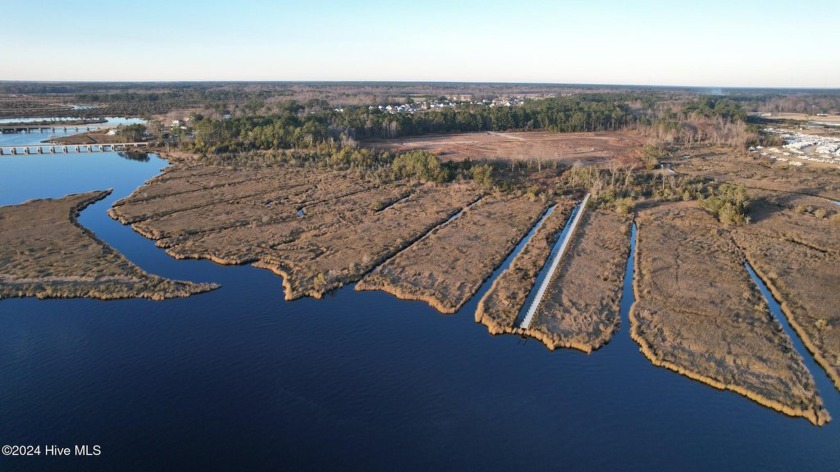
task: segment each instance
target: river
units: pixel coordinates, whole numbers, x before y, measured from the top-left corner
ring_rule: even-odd
[[[814,372],[827,407],[836,419],[823,428],[779,414],[734,393],[719,391],[648,363],[628,334],[627,313],[633,294],[625,289],[621,328],[611,343],[589,356],[573,350],[548,351],[542,344],[512,336],[492,336],[472,318],[479,298],[491,282],[455,315],[442,316],[423,302],[402,301],[382,292],[355,292],[350,285],[320,300],[283,301],[281,278],[250,266],[224,267],[205,261],[178,261],[105,214],[110,205],[158,173],[167,163],[154,155],[146,162],[124,159],[113,153],[9,156],[0,157],[0,205],[15,204],[31,199],[111,188],[114,194],[82,211],[79,222],[148,272],[172,278],[221,283],[222,289],[185,299],[108,301],[15,299],[0,301],[0,444],[100,445],[100,457],[0,457],[1,470],[281,470],[292,469],[455,470],[810,470],[840,470],[840,395]],[[22,135],[1,135],[0,140],[15,139]]]

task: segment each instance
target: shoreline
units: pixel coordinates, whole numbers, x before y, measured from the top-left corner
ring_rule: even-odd
[[[830,422],[831,417],[818,394],[815,383],[813,394],[816,400],[814,408],[805,409],[786,405],[747,388],[720,380],[687,367],[682,366],[666,360],[658,355],[656,349],[641,332],[643,323],[638,312],[642,298],[639,285],[641,280],[642,262],[641,224],[639,224],[639,238],[636,245],[633,290],[635,300],[628,313],[631,339],[639,345],[640,352],[655,366],[667,369],[688,378],[720,390],[729,390],[764,406],[791,417],[803,417],[816,426],[822,426]],[[814,379],[803,362],[802,367]],[[778,324],[778,320],[773,319],[774,323]]]
[[[91,231],[78,223],[79,214],[89,206],[104,199],[112,193],[112,189],[104,191],[97,191],[86,194],[71,194],[59,199],[32,199],[22,204],[3,207],[8,211],[14,211],[24,205],[60,204],[62,200],[84,197],[70,207],[66,220],[53,222],[57,225],[68,223],[81,239],[72,242],[73,235],[51,234],[56,240],[53,246],[47,246],[43,251],[49,250],[53,247],[63,247],[69,238],[70,244],[91,245],[98,247],[102,254],[96,257],[95,265],[104,255],[114,267],[110,270],[127,265],[122,273],[95,275],[88,273],[41,276],[29,276],[3,275],[0,285],[0,299],[33,297],[43,299],[89,298],[103,300],[112,300],[142,298],[158,301],[170,298],[181,298],[214,290],[220,286],[210,283],[196,283],[164,278],[145,272],[118,251],[100,239]],[[134,288],[135,284],[148,284],[147,288]],[[77,264],[91,263],[85,259],[80,259]],[[46,270],[52,270],[52,266],[47,266]],[[69,249],[63,249],[64,255]],[[78,269],[73,270],[84,270],[84,266]],[[161,285],[166,287],[154,288]]]
[[[840,375],[816,347],[809,336],[795,318],[787,302],[781,293],[767,276],[754,262],[745,252],[745,258],[756,274],[760,278],[771,293],[780,307],[789,324],[818,365],[819,365],[832,381],[835,387],[840,391]]]

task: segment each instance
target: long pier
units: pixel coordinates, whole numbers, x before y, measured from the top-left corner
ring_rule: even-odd
[[[547,273],[543,279],[539,287],[535,297],[520,325],[520,329],[529,329],[535,315],[542,302],[542,300],[549,285],[553,279],[556,271],[567,249],[579,223],[591,194],[588,193],[576,210],[570,225],[565,232],[565,235],[557,252],[552,261]]]
[[[142,147],[146,147],[150,144],[146,142],[129,142],[127,143],[115,143],[72,145],[59,144],[57,145],[32,145],[10,146],[0,146],[0,156],[13,155],[48,154],[90,153],[105,152],[115,152],[128,150]]]
[[[53,133],[61,131],[66,132],[70,131],[81,132],[86,132],[113,127],[113,125],[100,124],[48,125],[32,125],[18,124],[16,125],[0,125],[0,133],[4,134],[23,133],[32,133],[36,132],[45,133]]]

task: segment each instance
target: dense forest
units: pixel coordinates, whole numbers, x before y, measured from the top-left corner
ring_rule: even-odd
[[[638,122],[642,113],[634,113],[628,102],[637,98],[631,95],[600,94],[551,98],[540,100],[527,101],[521,106],[512,107],[506,106],[472,106],[461,109],[448,109],[412,114],[391,114],[363,107],[351,108],[333,117],[333,124],[350,132],[354,138],[390,138],[435,133],[517,130],[541,130],[570,132],[616,130]]]
[[[222,153],[258,150],[304,148],[327,142],[347,145],[361,139],[402,137],[434,133],[528,130],[542,130],[562,132],[582,132],[615,130],[631,127],[653,128],[655,134],[670,142],[681,140],[689,142],[711,139],[728,142],[747,132],[743,123],[746,113],[737,103],[727,99],[703,98],[685,102],[680,111],[655,111],[655,103],[647,104],[637,96],[605,94],[554,98],[526,102],[521,106],[474,106],[463,109],[433,110],[415,113],[387,113],[373,107],[349,107],[342,111],[317,109],[288,101],[279,113],[265,116],[248,115],[229,119],[208,119],[198,114],[194,123],[194,139],[184,145],[190,150],[202,153]]]

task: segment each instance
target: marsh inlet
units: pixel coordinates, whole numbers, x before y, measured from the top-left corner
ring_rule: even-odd
[[[830,403],[826,395],[830,397],[836,397],[840,396],[834,387],[831,380],[821,366],[817,364],[812,355],[805,346],[799,336],[790,324],[779,303],[773,296],[769,289],[764,282],[757,274],[750,264],[746,262],[745,267],[753,281],[757,286],[768,305],[771,313],[781,325],[784,331],[791,340],[794,348],[801,357],[816,382],[818,392],[826,401],[826,407]]]
[[[629,329],[629,312],[635,302],[634,282],[635,272],[635,258],[637,239],[637,226],[634,222],[631,228],[630,246],[630,250],[626,266],[624,279],[622,296],[620,304],[620,316],[621,324]]]

